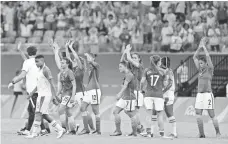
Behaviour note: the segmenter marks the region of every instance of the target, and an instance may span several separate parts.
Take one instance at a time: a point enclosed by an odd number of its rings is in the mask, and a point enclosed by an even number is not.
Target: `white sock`
[[[59,131],[61,131],[63,129],[54,119],[51,123],[51,126],[55,128]]]
[[[171,129],[172,134],[177,135],[176,125],[176,121],[174,116],[172,116],[169,118],[169,122],[171,126],[171,127],[172,131]]]
[[[156,124],[157,120],[157,116],[156,115],[152,115],[151,122],[152,120],[151,125],[151,134],[155,133],[154,132],[154,131]]]
[[[40,129],[41,121],[34,121],[33,124],[32,135],[37,135],[38,131],[39,127]]]

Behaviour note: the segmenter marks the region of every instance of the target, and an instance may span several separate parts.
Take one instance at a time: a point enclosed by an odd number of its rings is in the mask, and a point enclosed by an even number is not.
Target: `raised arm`
[[[207,49],[205,45],[203,45],[203,49],[205,53],[208,66],[211,68],[214,68],[211,58]]]
[[[123,96],[123,92],[127,89],[129,83],[134,79],[133,74],[130,75],[130,74],[126,76],[124,83],[120,91],[117,95],[117,99],[119,99]]]
[[[201,47],[202,46],[199,46],[194,55],[193,58],[196,68],[199,69],[199,62],[198,57]]]
[[[139,68],[140,64],[140,63],[133,60],[130,53],[131,48],[126,50],[127,60],[136,67]]]
[[[21,49],[21,42],[19,42],[17,48],[19,51],[23,59],[23,60],[27,60],[28,59],[24,53]]]
[[[57,66],[60,71],[61,68],[61,58],[59,54],[60,47],[59,46],[56,42],[53,41],[53,39],[50,40],[50,45],[53,49],[55,57],[55,61]]]
[[[80,69],[84,68],[83,67],[80,59],[78,55],[74,49],[73,48],[74,41],[71,41],[69,45],[69,47],[74,57],[76,62]]]
[[[56,95],[59,96],[61,93],[62,89],[62,85],[60,79],[60,74],[58,74],[58,78],[57,87],[57,91]]]
[[[172,86],[174,80],[172,79],[173,75],[174,74],[170,71],[168,71],[168,72],[165,76],[164,80],[164,84],[165,88],[163,89],[163,93],[164,93],[169,90]]]
[[[66,56],[73,64],[73,62],[70,56],[69,49],[68,50],[70,41],[67,41],[65,45]]]

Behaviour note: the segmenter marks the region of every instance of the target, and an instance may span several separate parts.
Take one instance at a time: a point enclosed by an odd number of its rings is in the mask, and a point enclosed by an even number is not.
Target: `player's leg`
[[[117,103],[115,108],[114,109],[113,113],[115,121],[115,126],[116,128],[113,134],[109,135],[112,136],[118,136],[122,135],[121,128],[121,118],[119,114],[123,109],[123,107],[122,109],[123,103],[121,102],[118,102],[121,100],[122,101],[121,98]]]
[[[69,126],[69,130],[70,134],[71,134],[75,135],[78,130],[78,129],[74,121],[74,116],[72,114],[72,108],[67,107],[66,110],[66,114],[68,121]]]
[[[91,133],[94,133],[101,134],[100,121],[100,115],[99,108],[99,104],[91,104],[92,110],[95,115],[96,126],[96,130]]]
[[[214,104],[214,97],[212,93],[210,95],[209,92],[207,97],[208,101],[207,99],[208,107],[207,105],[208,109],[208,113],[209,115],[212,120],[216,133],[216,134],[218,137],[222,134],[220,134],[219,124],[217,118],[215,117]]]
[[[151,127],[152,123],[151,121],[151,117],[153,106],[153,101],[151,97],[145,97],[144,99],[144,103],[146,110],[147,114],[146,119],[146,133],[141,133],[141,135],[147,137],[151,137]]]
[[[204,102],[203,104],[204,99],[204,95],[202,93],[198,93],[196,97],[195,107],[196,117],[198,127],[199,133],[199,137],[201,138],[205,138],[204,130],[204,126],[202,117],[202,113],[204,108]]]
[[[14,96],[15,96],[13,104],[10,115],[10,118],[12,118],[12,115],[17,101],[19,93],[18,92],[14,92]]]
[[[66,122],[66,105],[60,104],[59,108],[59,112],[58,110],[61,124],[64,129],[67,129],[67,125],[68,125]]]
[[[153,137],[155,128],[156,128],[157,124],[157,113],[155,109],[154,108],[151,112],[152,114],[151,118],[151,122],[150,133],[149,133],[151,137]],[[154,105],[153,107],[155,107]]]
[[[134,100],[127,100],[124,102],[127,102],[127,106],[125,108],[125,113],[130,117],[131,121],[132,130],[131,134],[127,135],[128,136],[137,136],[137,131],[138,123],[139,123],[137,118],[137,114],[138,110],[137,112],[135,108],[136,108],[135,104],[136,106],[136,101]]]
[[[137,129],[138,133],[142,133],[144,131],[143,124],[142,126],[139,116],[140,118],[139,110],[143,105],[143,94],[139,91],[134,91],[134,92],[136,96],[136,109],[137,113],[136,111],[136,116],[138,124],[138,125]]]
[[[79,134],[80,135],[87,134],[91,133],[90,132],[88,125],[88,117],[87,108],[89,105],[89,103],[88,103],[84,101],[83,101],[80,108],[81,114],[82,112],[82,117],[84,128]]]
[[[157,116],[159,131],[160,136],[164,136],[164,121],[163,117],[164,103],[164,99],[162,98],[154,98],[154,104],[157,115]]]

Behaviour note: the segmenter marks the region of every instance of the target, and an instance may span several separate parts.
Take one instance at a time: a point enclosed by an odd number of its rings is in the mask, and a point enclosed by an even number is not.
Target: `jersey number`
[[[208,100],[209,104],[208,102],[209,107],[211,104],[211,100]]]
[[[156,86],[157,82],[159,78],[159,75],[152,75],[150,76],[151,80],[151,86]]]

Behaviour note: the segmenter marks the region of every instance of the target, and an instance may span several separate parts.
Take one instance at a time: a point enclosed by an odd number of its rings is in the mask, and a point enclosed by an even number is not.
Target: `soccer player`
[[[201,41],[199,46],[196,52],[193,57],[194,62],[199,72],[198,79],[198,92],[196,98],[195,107],[199,132],[199,137],[201,138],[205,138],[203,122],[202,118],[202,114],[203,110],[207,110],[210,117],[211,117],[216,133],[216,134],[219,138],[220,134],[220,133],[218,121],[215,116],[214,107],[214,96],[212,92],[211,83],[213,75],[214,67],[209,54],[207,48],[208,39],[204,38]],[[198,56],[201,49],[203,49],[204,53],[205,53],[206,57],[202,56],[200,57]]]
[[[136,97],[136,106],[137,116],[136,114],[139,124],[138,122],[138,127],[137,129],[138,133],[144,132],[143,131],[143,125],[141,125],[139,117],[139,110],[143,105],[143,95],[140,90],[140,83],[142,76],[143,72],[143,68],[142,61],[140,55],[139,55],[135,53],[131,54],[130,51],[133,48],[129,45],[128,44],[124,53],[126,53],[127,59],[130,65],[132,73],[133,73],[135,80],[135,88],[134,93]]]
[[[109,136],[118,136],[122,135],[121,128],[121,119],[119,113],[124,110],[125,112],[131,119],[132,133],[127,136],[137,136],[137,128],[138,124],[136,116],[137,112],[136,107],[136,100],[134,92],[135,87],[134,82],[134,76],[130,69],[128,67],[128,63],[123,61],[124,62],[120,62],[119,67],[120,72],[125,74],[123,75],[125,75],[122,89],[121,90],[117,95],[117,100],[116,106],[113,113],[115,118],[115,121],[116,129],[114,133]]]
[[[33,123],[33,125],[32,134],[25,137],[28,138],[34,138],[38,136],[38,129],[41,124],[42,117],[50,123],[53,127],[57,129],[58,133],[58,134],[57,138],[61,138],[65,132],[65,129],[64,129],[50,116],[48,112],[50,103],[53,95],[56,97],[55,94],[56,90],[55,89],[54,82],[50,69],[45,65],[44,61],[44,57],[43,55],[39,55],[35,57],[35,61],[37,66],[39,69],[37,80],[37,85],[34,90],[30,93],[29,97],[31,97],[36,91],[38,94],[38,96],[36,104],[35,119]],[[53,90],[53,94],[52,92]]]
[[[76,83],[73,71],[72,70],[72,64],[69,59],[65,58],[62,58],[61,63],[61,70],[59,74],[58,75],[58,92],[57,90],[58,101],[60,101],[59,110],[59,114],[61,123],[63,128],[67,129],[68,125],[68,124],[66,121],[66,116],[68,117],[69,125],[72,132],[72,130],[76,132],[77,127],[76,126],[74,122],[74,118],[71,111],[71,108],[74,107],[75,103],[76,85]],[[60,96],[61,98],[58,97]]]
[[[101,93],[99,81],[99,70],[100,66],[99,65],[95,60],[95,55],[91,53],[90,54],[86,53],[85,52],[86,59],[87,57],[88,67],[89,76],[88,80],[87,89],[86,87],[87,92],[83,99],[81,107],[82,116],[83,120],[84,128],[79,135],[91,133],[88,127],[88,115],[87,108],[91,103],[92,110],[95,115],[96,121],[96,130],[92,131],[92,134],[96,134],[100,135],[101,134],[100,127],[100,116],[99,107],[101,99]]]
[[[86,68],[85,63],[86,63],[84,59],[78,56],[78,55],[73,48],[74,41],[68,41],[66,44],[66,57],[72,62],[73,70],[75,76],[76,84],[76,91],[75,100],[77,103],[80,108],[84,95],[85,97],[85,88],[83,83],[85,68]],[[88,123],[92,131],[96,130],[95,129],[94,127],[92,118],[88,111],[87,112]],[[70,56],[69,49],[70,49],[74,57],[74,60],[72,60]],[[79,114],[80,110],[79,108],[79,112],[77,112],[76,117]]]
[[[175,98],[174,94],[175,90],[175,86],[174,75],[172,69],[170,67],[170,58],[166,56],[162,58],[161,63],[162,63],[161,67],[166,71],[165,76],[164,85],[163,94],[164,92],[163,96],[165,100],[165,104],[164,109],[167,116],[170,124],[172,128],[172,131],[170,135],[173,138],[177,138],[176,121],[175,116],[174,118],[173,110],[174,98]]]
[[[27,52],[29,57],[29,59],[26,59],[23,64],[22,71],[18,76],[16,76],[8,86],[8,88],[12,87],[15,84],[25,78],[26,78],[26,90],[28,94],[32,92],[32,90],[36,87],[37,81],[37,74],[39,70],[38,69],[35,62],[35,58],[37,51],[36,47],[32,46],[31,46],[27,48]],[[23,135],[29,135],[34,120],[35,112],[35,108],[36,102],[38,95],[37,93],[34,93],[29,102],[28,111],[29,116],[27,125],[25,130],[20,133]],[[47,134],[47,132],[43,123],[42,121],[41,126],[41,135],[43,135]]]
[[[163,115],[162,111],[164,110],[164,106],[163,91],[162,92],[163,87],[164,75],[164,70],[163,70],[160,68],[161,64],[161,60],[160,56],[156,55],[150,57],[150,67],[145,69],[142,77],[140,86],[142,91],[143,85],[146,81],[147,83],[147,87],[145,93],[144,103],[147,110],[147,112],[150,116],[152,113],[152,124],[151,121],[147,123],[146,134],[142,134],[143,136],[148,137],[153,137],[154,128],[155,126],[155,122],[157,121],[157,117],[158,117],[158,120],[159,132],[161,136],[164,136],[164,126]],[[155,113],[155,111],[157,115],[156,117]]]

